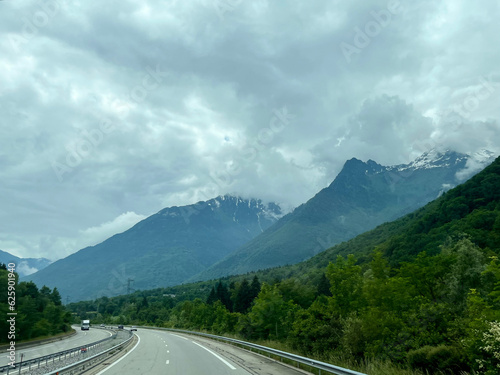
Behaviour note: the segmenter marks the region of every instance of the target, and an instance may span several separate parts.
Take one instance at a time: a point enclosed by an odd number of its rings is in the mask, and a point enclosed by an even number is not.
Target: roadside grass
[[[431,375],[426,371],[424,372],[403,367],[390,361],[374,359],[365,359],[362,361],[355,361],[347,356],[342,356],[335,353],[331,353],[326,355],[319,355],[312,353],[305,354],[297,351],[292,348],[286,343],[270,340],[251,341],[256,344],[291,353],[299,355],[345,368],[369,375]],[[301,364],[301,368],[314,374],[318,374],[318,370],[314,370],[307,366]],[[439,371],[432,374],[434,375],[450,375],[450,374]],[[453,375],[475,375],[472,373],[462,372]],[[321,372],[322,375],[329,373],[323,370]],[[296,366],[295,362],[289,364]]]

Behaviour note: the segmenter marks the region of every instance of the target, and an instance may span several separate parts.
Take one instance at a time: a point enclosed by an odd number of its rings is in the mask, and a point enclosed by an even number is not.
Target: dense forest
[[[70,324],[72,320],[71,313],[61,304],[61,297],[56,287],[52,290],[45,286],[39,289],[33,282],[18,282],[18,274],[9,271],[6,264],[0,264],[0,283],[1,287],[0,304],[0,313],[5,319],[0,320],[0,343],[5,343],[13,341],[17,343],[23,341],[42,337],[51,336],[71,330]],[[10,323],[6,320],[15,317],[15,333],[9,335]],[[18,314],[14,316],[7,316],[9,312]],[[12,306],[13,310],[8,309]]]
[[[366,364],[372,361],[386,361],[399,368],[425,372],[458,374],[462,371],[491,375],[500,373],[500,220],[500,158],[465,184],[450,191],[421,209],[394,222],[385,224],[350,241],[338,245],[303,263],[220,280],[216,282],[191,284],[173,288],[137,292],[131,295],[76,303],[68,306],[82,318],[88,317],[108,323],[139,324],[207,331],[219,334],[233,335],[249,340],[267,340],[308,356],[328,360],[343,359],[343,363]]]

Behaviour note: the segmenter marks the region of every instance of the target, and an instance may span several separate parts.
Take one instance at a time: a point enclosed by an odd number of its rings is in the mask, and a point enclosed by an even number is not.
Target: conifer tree
[[[217,297],[216,294],[215,289],[216,288],[212,287],[209,296],[207,298],[206,303],[209,305],[213,305],[214,302],[217,301]]]
[[[235,297],[234,306],[234,311],[236,312],[243,313],[247,312],[250,307],[253,300],[251,292],[251,287],[247,279],[244,279],[240,285],[238,289]]]
[[[331,285],[328,279],[324,273],[323,273],[320,278],[317,289],[318,295],[332,296],[332,294],[330,289]]]
[[[227,309],[228,310],[232,312],[232,304],[229,291],[227,287],[221,282],[223,281],[219,281],[218,285],[217,283],[216,292],[215,290],[217,300],[221,301],[221,302]]]
[[[255,275],[252,281],[250,288],[250,295],[252,300],[256,298],[258,295],[261,289],[261,283],[260,283],[258,278],[257,275]]]

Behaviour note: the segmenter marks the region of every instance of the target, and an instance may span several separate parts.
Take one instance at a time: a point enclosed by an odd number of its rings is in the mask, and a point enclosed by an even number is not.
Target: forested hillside
[[[1,287],[0,304],[0,312],[4,318],[0,322],[0,343],[5,343],[13,341],[17,343],[22,341],[40,337],[51,336],[71,330],[70,324],[72,319],[71,315],[62,304],[60,295],[56,287],[52,290],[45,286],[39,289],[33,282],[18,282],[18,275],[9,271],[5,264],[0,263],[0,283]],[[7,320],[14,317],[15,323],[15,331],[10,331],[10,324]],[[10,312],[17,313],[17,315],[6,315]],[[12,306],[13,310],[8,309]]]
[[[397,373],[420,372],[458,374],[462,371],[492,375],[500,372],[500,183],[500,157],[493,164],[464,184],[457,187],[423,208],[394,222],[385,224],[352,240],[334,247],[300,264],[226,279],[220,281],[159,290],[71,305],[82,317],[90,313],[104,321],[142,324],[210,331],[221,334],[234,334],[249,340],[270,340],[281,347],[342,365],[347,364],[370,374]],[[376,368],[381,362],[385,363],[384,371]]]

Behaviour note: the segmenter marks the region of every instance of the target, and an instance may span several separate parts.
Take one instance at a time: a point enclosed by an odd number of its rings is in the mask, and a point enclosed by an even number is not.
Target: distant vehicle
[[[100,327],[105,327],[105,324],[100,324]]]
[[[122,329],[125,327],[122,325],[118,325],[118,329]]]
[[[131,331],[137,331],[137,327],[136,326],[132,326],[130,330]]]
[[[90,320],[82,320],[81,325],[81,330],[89,330],[90,326]]]
[[[83,347],[81,349],[81,353],[86,353],[87,352],[87,348]]]

